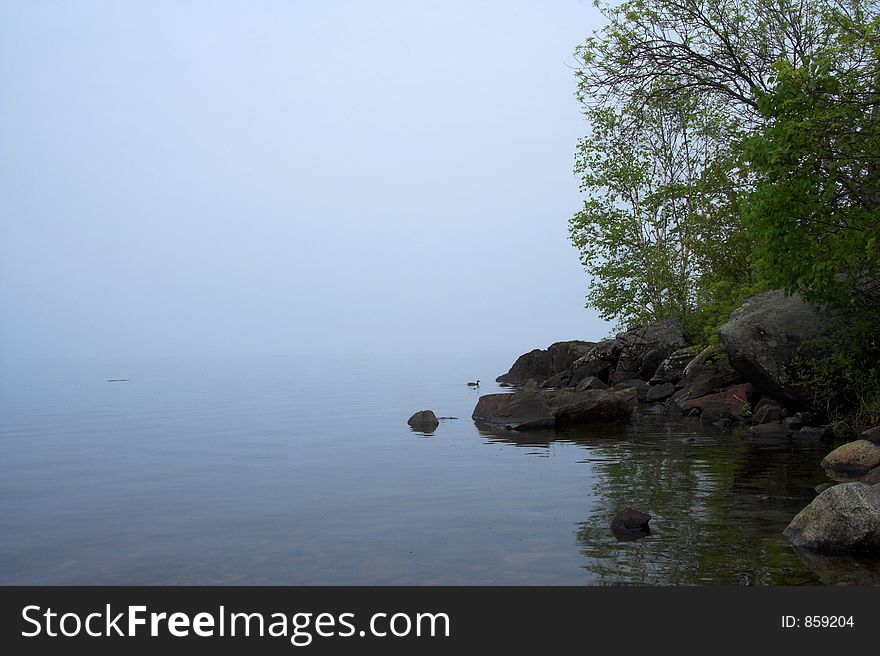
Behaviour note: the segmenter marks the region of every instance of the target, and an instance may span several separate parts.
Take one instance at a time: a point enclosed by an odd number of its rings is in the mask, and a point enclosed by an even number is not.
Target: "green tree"
[[[798,66],[782,61],[777,63],[770,91],[760,94],[759,105],[765,124],[745,142],[745,153],[756,186],[745,206],[745,222],[757,237],[756,256],[762,276],[773,286],[797,292],[814,301],[861,310],[880,307],[880,18],[863,10],[846,12],[838,8],[826,12],[824,19],[837,36],[836,41]]]
[[[592,132],[579,143],[576,170],[587,198],[583,209],[571,220],[571,236],[592,279],[588,301],[606,317],[625,321],[680,316],[707,334],[746,293],[769,285],[800,293],[814,302],[868,308],[880,307],[880,193],[878,139],[880,132],[880,48],[877,0],[626,0],[603,8],[608,24],[577,48],[577,97],[583,106]],[[672,134],[703,147],[681,149]]]
[[[749,282],[748,243],[740,229],[736,170],[731,160],[730,135],[738,133],[739,125],[693,95],[680,93],[675,96],[657,95],[618,107],[599,104],[586,109],[591,134],[579,141],[575,169],[586,197],[583,207],[570,221],[570,236],[591,279],[588,301],[603,317],[624,323],[657,321],[670,317],[678,318],[692,334],[700,337],[708,320],[705,310],[720,304],[721,314],[731,311],[731,290]]]

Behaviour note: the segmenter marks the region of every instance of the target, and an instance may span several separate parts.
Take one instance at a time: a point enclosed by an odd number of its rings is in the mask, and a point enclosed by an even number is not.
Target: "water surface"
[[[878,561],[820,557],[795,552],[780,533],[788,522],[814,496],[813,487],[826,480],[817,464],[828,447],[752,440],[742,432],[705,428],[694,420],[592,427],[534,436],[480,429],[469,418],[479,394],[498,390],[491,381],[513,358],[504,356],[321,357],[133,362],[51,361],[5,363],[0,380],[0,581],[5,584],[749,584],[865,583],[880,580]],[[607,528],[615,509],[625,505],[651,513],[651,536],[620,542]],[[410,413],[426,408],[449,417],[430,436],[410,429],[405,422]],[[463,383],[477,377],[485,383],[478,393]]]

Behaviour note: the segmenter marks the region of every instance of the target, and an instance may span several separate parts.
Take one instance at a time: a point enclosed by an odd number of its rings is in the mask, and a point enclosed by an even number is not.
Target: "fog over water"
[[[0,356],[151,357],[155,356],[346,352],[504,352],[512,355],[562,339],[603,337],[610,328],[583,306],[587,280],[567,239],[567,220],[580,204],[572,163],[576,140],[587,129],[575,101],[572,50],[600,21],[588,2],[21,2],[0,2]]]

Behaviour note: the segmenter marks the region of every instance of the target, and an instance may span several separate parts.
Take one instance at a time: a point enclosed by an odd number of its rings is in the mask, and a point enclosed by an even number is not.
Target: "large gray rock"
[[[583,423],[626,420],[632,413],[637,404],[637,392],[631,388],[619,390],[590,390],[572,395],[570,399],[561,400],[552,410],[557,426]]]
[[[484,422],[491,425],[516,430],[535,430],[555,427],[555,420],[549,406],[549,394],[544,392],[521,392],[510,394],[493,394],[481,396],[472,414],[474,420]]]
[[[791,436],[793,431],[777,421],[772,421],[750,426],[749,433],[755,437],[772,438],[786,438]]]
[[[627,420],[637,405],[637,395],[633,389],[617,390],[592,389],[581,392],[566,391],[562,392],[521,392],[510,394],[494,394],[481,396],[472,414],[473,420],[498,427],[521,431],[545,429],[563,425],[594,422]]]
[[[496,382],[517,385],[522,385],[532,383],[536,385],[568,369],[571,364],[588,353],[596,345],[590,342],[576,341],[567,341],[553,344],[545,350],[536,349],[519,357],[507,373],[496,378]]]
[[[673,319],[668,319],[653,325],[633,328],[616,336],[620,347],[620,355],[610,381],[611,385],[627,380],[636,378],[648,381],[653,378],[660,364],[673,353],[688,345],[688,340],[684,334],[679,323]]]
[[[816,551],[833,553],[854,551],[859,552],[880,550],[880,485],[867,486],[857,482],[834,485],[820,494],[791,521],[784,533],[795,546]]]
[[[732,367],[762,392],[780,400],[804,407],[809,406],[812,400],[807,392],[796,384],[791,367],[794,358],[802,344],[821,335],[829,327],[829,319],[818,312],[797,295],[787,296],[780,291],[770,291],[752,297],[731,314],[730,320],[719,329],[719,334]]]
[[[627,507],[625,507],[617,511],[610,525],[611,530],[615,532],[650,532],[649,523],[652,518],[650,514]]]
[[[863,474],[880,465],[880,446],[867,440],[862,439],[844,444],[831,452],[819,463],[823,468],[842,473],[858,475]]]

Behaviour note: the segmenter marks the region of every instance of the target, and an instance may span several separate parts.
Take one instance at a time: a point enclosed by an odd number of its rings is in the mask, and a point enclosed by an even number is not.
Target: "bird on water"
[[[474,382],[468,382],[467,385],[470,386],[475,387],[479,387],[480,385],[480,380],[478,379]]]

